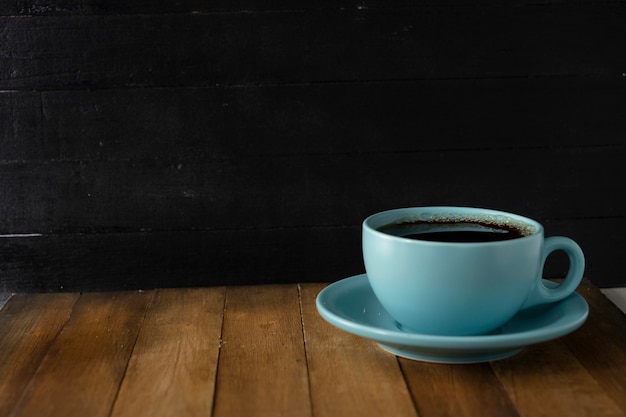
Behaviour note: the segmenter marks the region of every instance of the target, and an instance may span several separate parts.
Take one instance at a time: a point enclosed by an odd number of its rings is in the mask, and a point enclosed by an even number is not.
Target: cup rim
[[[533,238],[537,236],[543,236],[544,228],[538,221],[521,215],[501,210],[485,208],[465,206],[413,206],[390,209],[377,212],[365,218],[362,223],[362,229],[380,238],[395,240],[411,244],[435,246],[439,245],[446,246],[462,246],[469,247],[515,244],[515,242],[525,241]],[[533,229],[530,234],[514,239],[489,242],[449,242],[417,240],[393,235],[377,230],[377,227],[399,220],[414,218],[417,216],[425,216],[435,214],[435,213],[443,215],[462,215],[480,214],[488,216],[490,219],[503,217],[512,221],[521,223]],[[381,219],[386,219],[378,224],[371,224]]]

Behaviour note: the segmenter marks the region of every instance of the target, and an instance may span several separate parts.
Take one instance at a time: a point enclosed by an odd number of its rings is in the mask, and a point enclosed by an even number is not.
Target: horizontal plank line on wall
[[[379,156],[408,155],[445,154],[449,156],[458,153],[468,154],[484,152],[535,151],[567,152],[576,151],[626,151],[626,143],[620,142],[611,143],[556,145],[549,145],[541,146],[520,144],[512,147],[509,143],[504,143],[501,147],[491,146],[477,147],[473,146],[467,147],[448,147],[421,149],[366,150],[315,152],[308,151],[304,152],[277,152],[262,154],[236,155],[228,156],[214,155],[202,155],[197,158],[191,157],[180,157],[152,156],[125,158],[116,157],[103,159],[94,157],[74,158],[51,158],[44,160],[25,160],[21,159],[11,160],[0,159],[0,166],[43,166],[59,164],[76,165],[94,163],[155,163],[161,165],[174,164],[199,160],[209,162],[225,162],[236,160],[240,162],[244,160],[255,161],[270,158],[279,160],[286,158],[311,158],[333,156],[342,157]]]
[[[357,0],[351,1],[332,2],[326,7],[316,2],[305,3],[300,7],[294,7],[294,2],[286,2],[283,7],[280,2],[272,7],[263,7],[256,2],[238,2],[239,8],[233,8],[227,3],[221,7],[213,5],[209,2],[198,2],[194,1],[170,3],[168,4],[132,2],[102,6],[106,3],[92,5],[90,1],[82,1],[76,4],[56,5],[42,5],[37,2],[18,1],[0,6],[0,17],[14,18],[27,17],[66,16],[105,16],[109,15],[124,16],[151,16],[199,14],[257,14],[357,10],[444,10],[455,11],[474,8],[497,7],[517,8],[526,7],[543,8],[547,7],[556,8],[593,5],[595,7],[623,5],[623,1],[618,0],[574,1],[564,2],[560,0],[535,0],[508,2],[504,5],[498,0],[483,0],[461,1],[457,0],[439,1],[425,1],[421,2],[409,1],[382,2]]]
[[[333,85],[384,84],[402,84],[406,83],[464,81],[470,82],[491,81],[528,80],[565,80],[569,79],[619,81],[626,77],[626,72],[616,71],[612,74],[563,73],[498,75],[466,76],[395,78],[363,79],[346,79],[299,81],[247,82],[243,83],[213,82],[170,85],[157,85],[137,83],[128,83],[124,85],[98,86],[83,87],[78,85],[72,86],[33,88],[17,88],[0,90],[0,94],[12,94],[24,92],[29,93],[86,92],[110,91],[155,90],[195,90],[228,89],[262,88],[267,87],[297,87]]]
[[[0,282],[0,291],[54,291],[59,289],[85,291],[104,289],[111,290],[149,288],[165,286],[212,285],[251,283],[303,282],[301,280],[332,281],[363,272],[360,226],[338,229],[311,229],[306,233],[299,229],[211,232],[178,232],[146,234],[82,235],[56,235],[33,239],[0,239],[0,270],[4,279]],[[562,235],[571,237],[581,245],[588,261],[585,274],[597,284],[606,286],[621,279],[614,272],[614,259],[618,259],[624,245],[626,219],[572,221],[556,220],[544,223],[547,235]],[[551,259],[548,263],[549,276],[561,276],[567,265],[555,264]],[[609,229],[614,232],[607,235],[597,231]]]
[[[263,226],[245,225],[238,227],[230,227],[222,228],[218,227],[162,228],[153,228],[87,227],[79,229],[63,230],[57,230],[49,232],[33,233],[0,234],[0,239],[20,239],[43,238],[101,235],[113,236],[118,235],[136,235],[155,236],[160,234],[183,233],[217,233],[268,232],[294,232],[301,231],[305,232],[331,230],[353,229],[361,227],[361,221],[351,224],[315,224]],[[590,216],[552,217],[544,217],[540,219],[534,219],[546,224],[557,222],[564,223],[578,221],[622,221],[626,219],[626,215],[609,215],[605,216],[591,215]]]
[[[31,233],[0,234],[0,239],[19,239],[42,238],[81,236],[96,235],[105,235],[109,236],[120,235],[154,235],[176,233],[225,233],[234,232],[238,233],[245,232],[276,232],[285,231],[340,230],[342,229],[360,227],[360,224],[332,224],[328,225],[320,224],[296,225],[292,226],[256,226],[242,225],[241,227],[215,228],[204,227],[199,229],[194,227],[188,228],[131,228],[109,227],[105,228],[93,227],[87,227],[79,229],[65,230],[57,230],[49,232]]]

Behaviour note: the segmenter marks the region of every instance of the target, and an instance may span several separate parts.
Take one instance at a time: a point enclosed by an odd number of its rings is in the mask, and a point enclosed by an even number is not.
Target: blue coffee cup
[[[521,310],[536,305],[560,301],[574,292],[583,277],[585,262],[582,250],[572,239],[565,237],[544,237],[544,227],[537,221],[515,214],[495,210],[466,207],[413,207],[385,211],[373,215],[364,220],[362,227],[362,245],[364,264],[371,288],[381,304],[404,330],[425,334],[458,336],[487,334],[497,330]],[[562,283],[554,288],[545,287],[542,278],[544,265],[548,255],[559,250],[565,252],[569,259],[569,269]],[[457,232],[484,233],[504,233],[512,230],[518,233],[517,237],[491,241],[457,241],[420,239],[420,234]],[[415,233],[416,238],[410,238],[395,230],[395,224]]]

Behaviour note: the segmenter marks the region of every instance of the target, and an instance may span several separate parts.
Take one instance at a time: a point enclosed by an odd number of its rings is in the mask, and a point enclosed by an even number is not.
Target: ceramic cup
[[[556,302],[569,296],[579,284],[583,275],[585,262],[583,252],[573,240],[565,237],[544,237],[544,227],[534,220],[511,213],[486,209],[462,207],[415,207],[390,210],[375,214],[364,220],[362,227],[362,246],[364,262],[369,282],[378,300],[403,330],[425,334],[460,336],[486,334],[496,331],[521,310],[540,304]],[[456,227],[468,227],[472,230],[490,227],[486,225],[513,227],[524,232],[523,236],[507,240],[488,242],[448,242],[411,239],[377,230],[383,226],[400,223],[415,223],[427,228],[430,223],[437,223],[439,228],[448,221]],[[558,250],[565,252],[569,259],[569,269],[563,282],[554,289],[543,284],[542,273],[547,256]]]

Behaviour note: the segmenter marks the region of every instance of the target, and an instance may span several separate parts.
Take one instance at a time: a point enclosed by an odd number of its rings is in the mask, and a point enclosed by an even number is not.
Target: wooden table
[[[316,312],[315,297],[325,284],[169,289],[138,292],[23,294],[13,296],[0,313],[0,416],[133,416],[393,416],[626,416],[626,316],[601,294],[598,289],[586,281],[577,290],[590,303],[590,317],[580,330],[562,338],[526,348],[518,355],[498,362],[467,365],[440,365],[400,359],[380,349],[374,342],[348,334],[329,325]]]

